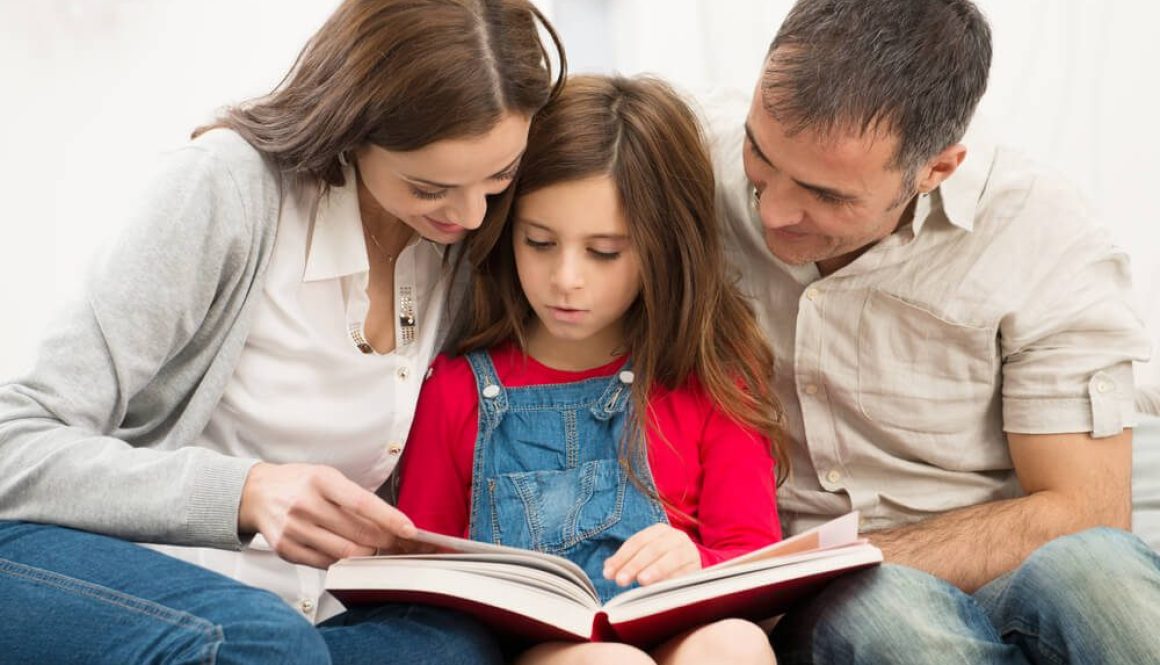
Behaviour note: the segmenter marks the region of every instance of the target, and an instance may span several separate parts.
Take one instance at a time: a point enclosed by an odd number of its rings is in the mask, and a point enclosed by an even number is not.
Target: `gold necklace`
[[[386,259],[387,263],[393,263],[395,257],[390,253],[385,250],[374,234],[367,225],[365,221],[363,221],[363,227],[370,239],[374,245]]]

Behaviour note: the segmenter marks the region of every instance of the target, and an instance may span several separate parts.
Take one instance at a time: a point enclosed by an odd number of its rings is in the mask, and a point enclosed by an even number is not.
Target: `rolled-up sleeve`
[[[1055,237],[1030,238],[1027,244],[1029,272],[1022,303],[1000,322],[1000,342],[1003,359],[1002,396],[1004,429],[1009,432],[1035,434],[1089,431],[1094,437],[1112,436],[1136,424],[1135,392],[1131,362],[1146,360],[1150,354],[1150,340],[1132,304],[1128,256],[1112,245],[1105,230],[1068,222],[1075,212],[1065,209],[1067,198],[1062,201],[1052,195],[1060,192],[1040,192],[1038,210],[1028,210],[1033,214],[1052,214],[1061,222],[1054,227]],[[1050,262],[1031,261],[1036,246],[1056,244],[1059,250]]]

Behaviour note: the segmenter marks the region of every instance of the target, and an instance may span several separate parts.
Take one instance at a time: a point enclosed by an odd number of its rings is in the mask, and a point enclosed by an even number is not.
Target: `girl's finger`
[[[657,528],[666,526],[658,524],[649,527],[638,532],[625,541],[615,553],[605,561],[603,574],[606,579],[613,579],[626,563],[638,554],[639,550],[656,538],[662,531]]]
[[[635,579],[642,585],[648,585],[691,572],[699,568],[699,555],[694,548],[679,546],[671,549],[642,570]],[[690,559],[690,548],[695,558],[695,561]]]

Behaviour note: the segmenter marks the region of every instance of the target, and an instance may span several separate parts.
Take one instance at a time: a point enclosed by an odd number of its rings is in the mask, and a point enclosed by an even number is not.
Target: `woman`
[[[0,611],[0,648],[35,662],[170,662],[337,662],[484,659],[493,647],[473,625],[451,613],[436,616],[437,631],[417,632],[416,608],[381,607],[341,613],[320,605],[321,569],[338,558],[387,548],[413,529],[408,519],[373,494],[391,473],[406,438],[423,373],[436,349],[456,254],[446,249],[489,216],[507,214],[508,185],[520,162],[531,117],[558,88],[537,25],[552,35],[562,71],[565,59],[555,34],[528,0],[346,0],[307,45],[285,82],[269,96],[233,109],[171,157],[126,238],[93,272],[85,297],[54,330],[30,376],[0,387],[0,521],[0,589],[9,600]],[[127,541],[167,544],[164,557]],[[298,612],[269,592],[297,603]]]

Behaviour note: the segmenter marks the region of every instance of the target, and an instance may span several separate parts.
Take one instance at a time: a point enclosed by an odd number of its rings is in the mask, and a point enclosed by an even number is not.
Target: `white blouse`
[[[387,479],[400,458],[412,420],[422,380],[434,354],[449,280],[442,263],[445,247],[420,238],[409,244],[395,261],[395,351],[379,355],[359,345],[368,308],[368,255],[361,226],[354,170],[348,166],[345,185],[324,195],[284,196],[274,250],[253,325],[232,378],[197,445],[234,455],[276,463],[315,463],[332,465],[364,488],[374,491]],[[322,621],[343,608],[322,589],[324,571],[284,562],[259,535],[242,551],[166,546],[154,548],[255,586],[274,591],[314,621]]]

